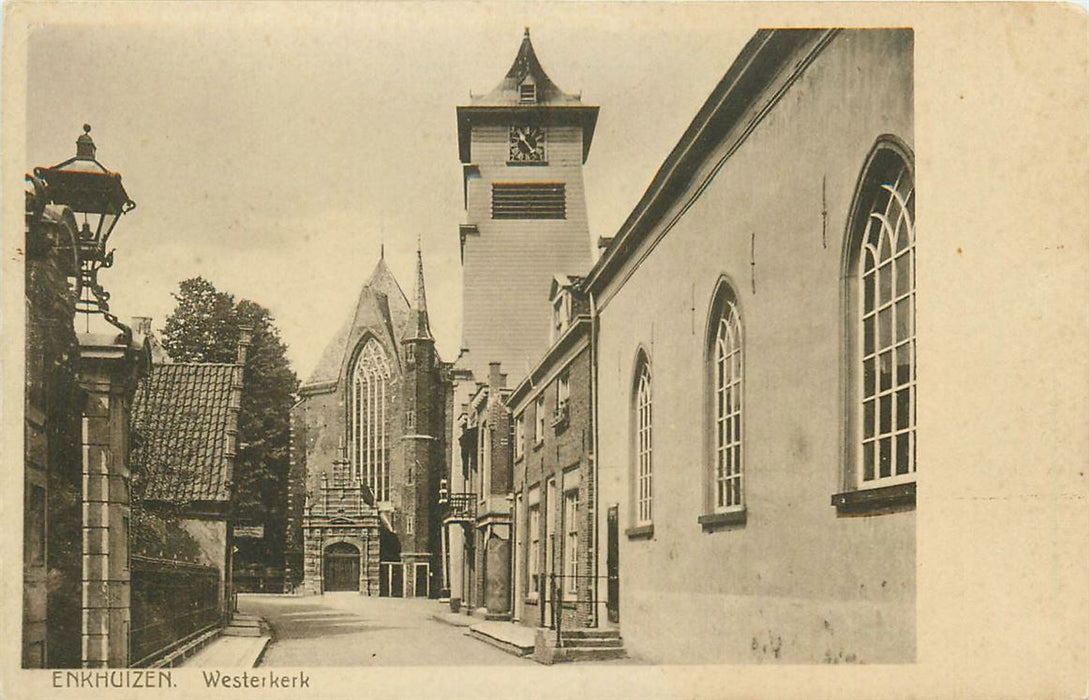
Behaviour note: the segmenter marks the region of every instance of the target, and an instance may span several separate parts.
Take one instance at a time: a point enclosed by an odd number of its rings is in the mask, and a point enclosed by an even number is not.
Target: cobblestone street
[[[451,626],[432,619],[431,615],[441,610],[439,602],[424,599],[372,598],[353,593],[328,593],[322,596],[306,597],[239,595],[239,610],[263,617],[271,626],[273,641],[265,653],[261,666],[306,667],[325,666],[449,665],[512,665],[535,666],[534,661],[513,656],[467,636],[464,628]]]

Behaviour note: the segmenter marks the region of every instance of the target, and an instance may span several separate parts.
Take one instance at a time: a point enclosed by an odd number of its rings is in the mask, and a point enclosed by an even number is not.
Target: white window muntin
[[[914,302],[915,298],[915,275],[914,188],[910,170],[903,163],[880,185],[874,204],[868,213],[858,261],[859,294],[858,387],[858,446],[857,487],[864,488],[908,482],[915,480],[915,395],[916,391]]]
[[[715,383],[714,412],[715,447],[715,512],[725,512],[744,508],[742,433],[743,369],[742,331],[737,307],[730,299],[723,301],[723,309],[717,328],[714,351],[714,379]]]
[[[535,443],[539,443],[544,439],[545,425],[545,398],[543,393],[535,399],[535,428],[534,439]]]
[[[636,498],[635,525],[650,525],[653,517],[652,505],[653,495],[652,466],[652,422],[651,377],[648,363],[644,361],[640,366],[636,387],[635,406],[635,456]]]
[[[578,531],[579,492],[578,488],[568,489],[564,494],[564,526],[565,532],[564,539],[565,543],[564,558],[564,599],[569,600],[577,598],[578,584]]]
[[[391,374],[390,366],[385,352],[380,344],[373,338],[366,343],[357,360],[352,376],[350,392],[349,450],[354,475],[369,487],[377,502],[388,501],[390,497],[390,443],[387,424],[388,398],[387,392]]]

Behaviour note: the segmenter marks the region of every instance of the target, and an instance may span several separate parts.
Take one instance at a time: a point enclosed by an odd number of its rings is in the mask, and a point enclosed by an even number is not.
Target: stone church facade
[[[287,542],[288,585],[313,595],[335,590],[357,590],[364,595],[436,597],[440,589],[439,526],[434,506],[446,461],[446,430],[450,397],[449,367],[438,358],[428,322],[422,260],[418,253],[414,298],[411,304],[382,258],[361,290],[354,311],[325,350],[313,374],[300,388],[300,400],[292,410],[292,449]]]

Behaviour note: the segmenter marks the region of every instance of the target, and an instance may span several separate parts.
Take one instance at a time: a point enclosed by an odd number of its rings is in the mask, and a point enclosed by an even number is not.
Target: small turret
[[[416,279],[415,284],[413,305],[410,310],[409,321],[406,328],[406,334],[402,341],[434,341],[429,325],[422,258],[422,252],[418,245],[417,254]]]

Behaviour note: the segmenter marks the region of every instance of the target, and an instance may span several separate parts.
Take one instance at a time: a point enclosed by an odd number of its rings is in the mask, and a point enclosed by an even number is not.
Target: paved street
[[[264,655],[262,666],[310,666],[461,665],[536,665],[531,660],[514,656],[464,635],[465,629],[448,625],[432,619],[431,615],[441,609],[437,601],[422,599],[370,598],[353,593],[328,593],[323,596],[305,597],[239,595],[239,610],[264,617],[271,625],[273,641]]]

